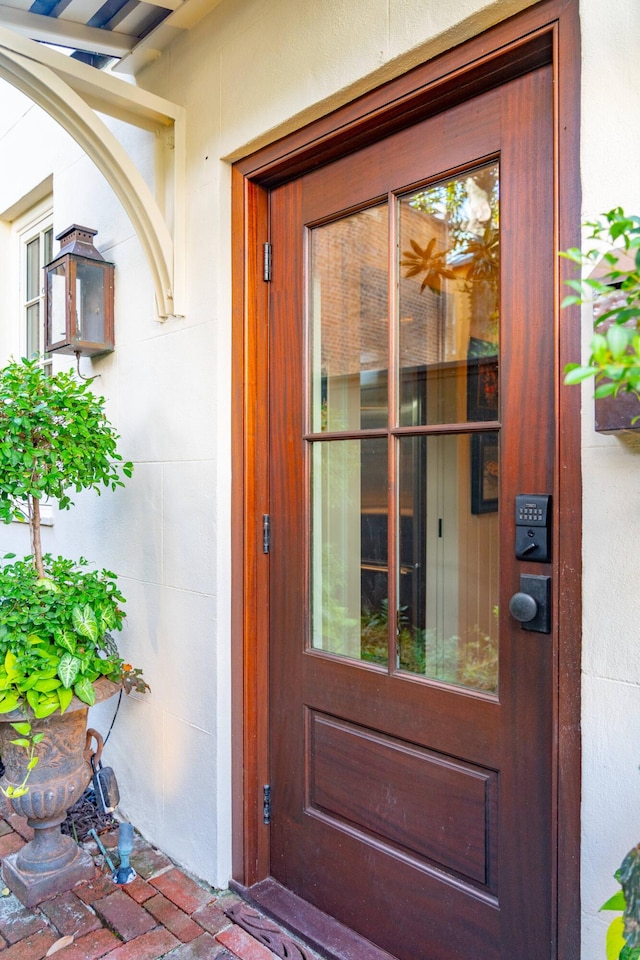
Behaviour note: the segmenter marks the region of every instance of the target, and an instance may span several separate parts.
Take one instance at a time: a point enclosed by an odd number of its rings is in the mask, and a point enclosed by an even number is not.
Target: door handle
[[[512,616],[521,623],[521,629],[543,633],[550,633],[551,625],[551,577],[523,574],[520,577],[520,591],[515,593],[509,601],[509,609]]]

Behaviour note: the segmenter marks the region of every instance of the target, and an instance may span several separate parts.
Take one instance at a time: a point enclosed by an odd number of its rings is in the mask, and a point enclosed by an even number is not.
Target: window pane
[[[43,237],[44,248],[43,255],[43,267],[53,259],[53,229],[49,228],[44,232]]]
[[[40,304],[38,302],[27,307],[26,312],[26,355],[30,358],[39,353],[41,348],[40,343]]]
[[[318,442],[312,448],[311,546],[311,647],[330,653],[381,664],[388,663],[387,438]]]
[[[366,210],[313,230],[310,249],[309,334],[311,361],[311,423],[313,432],[349,430],[387,425],[388,315],[388,209],[386,205]]]
[[[26,247],[26,299],[30,301],[38,297],[40,293],[41,280],[40,261],[40,239],[37,237],[29,242]]]
[[[417,191],[400,200],[398,253],[400,262],[398,299],[399,309],[400,388],[400,423],[404,426],[498,419],[497,360],[499,337],[499,195],[498,164],[492,163],[464,175]],[[478,408],[470,395],[471,380],[477,374],[479,361],[492,367],[495,389],[490,406]]]
[[[398,655],[399,669],[456,685],[496,693],[498,685],[498,540],[499,437],[495,431],[476,434],[406,437],[400,439],[399,510],[401,527],[400,533]]]

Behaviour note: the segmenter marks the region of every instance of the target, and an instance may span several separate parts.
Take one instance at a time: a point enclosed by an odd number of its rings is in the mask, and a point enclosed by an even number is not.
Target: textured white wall
[[[583,958],[604,957],[604,935],[612,913],[598,913],[600,906],[618,886],[612,876],[627,851],[640,841],[639,793],[640,789],[640,608],[638,546],[640,542],[640,447],[637,442],[598,435],[593,430],[592,386],[583,391],[584,577],[583,716]],[[599,2],[583,0],[581,13],[583,65],[582,146],[583,211],[590,218],[621,204],[630,213],[640,214],[640,188],[638,150],[640,139],[640,62],[636,53],[640,29],[640,7],[635,0],[618,0],[612,17]],[[587,309],[584,320],[586,354],[591,328],[591,314]]]
[[[16,146],[33,135],[34,110],[23,99],[3,96],[0,120],[0,214],[41,178],[54,174],[57,230],[75,220],[99,227],[99,242],[117,263],[117,346],[115,354],[93,364],[128,456],[137,461],[135,477],[123,493],[98,499],[84,497],[74,513],[59,519],[48,538],[63,552],[81,551],[118,571],[128,600],[129,623],[122,644],[127,657],[143,666],[153,689],[151,697],[126,702],[112,738],[110,757],[122,780],[123,808],[147,835],[199,876],[223,885],[230,873],[229,545],[230,539],[230,173],[229,162],[530,4],[525,0],[458,0],[322,0],[227,0],[196,28],[183,36],[138,79],[142,85],[187,107],[187,262],[188,312],[185,319],[156,324],[150,279],[136,239],[116,200],[90,163],[63,137],[52,135],[51,148],[26,162]],[[596,911],[615,886],[611,876],[627,849],[640,838],[637,809],[640,720],[636,554],[640,539],[639,452],[633,445],[594,434],[589,388],[584,393],[585,600],[583,852],[583,960],[602,957],[606,919]],[[605,14],[600,0],[582,0],[583,57],[582,174],[585,213],[592,215],[620,203],[637,212],[640,202],[636,153],[640,135],[640,62],[635,51],[640,30],[640,8],[635,0],[617,0],[615,18]],[[114,128],[130,145],[150,181],[152,167],[149,137],[116,124]],[[7,334],[1,326],[0,347],[6,354]],[[8,233],[0,221],[0,252]],[[5,545],[17,532],[0,531]],[[111,716],[111,704],[101,710],[106,724]],[[585,344],[591,318],[584,313]]]

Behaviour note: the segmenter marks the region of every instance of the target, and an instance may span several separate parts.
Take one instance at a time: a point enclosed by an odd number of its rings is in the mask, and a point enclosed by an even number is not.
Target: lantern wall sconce
[[[106,261],[93,245],[96,230],[74,224],[56,236],[60,243],[60,250],[55,259],[45,266],[45,351],[88,356],[95,356],[114,351],[114,264]]]

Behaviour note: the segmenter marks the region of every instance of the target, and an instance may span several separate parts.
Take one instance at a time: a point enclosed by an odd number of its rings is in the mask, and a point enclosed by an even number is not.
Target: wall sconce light
[[[114,264],[106,261],[93,245],[93,238],[98,231],[74,224],[56,236],[60,243],[60,250],[56,258],[45,266],[45,351],[90,356],[112,352],[114,348]]]

